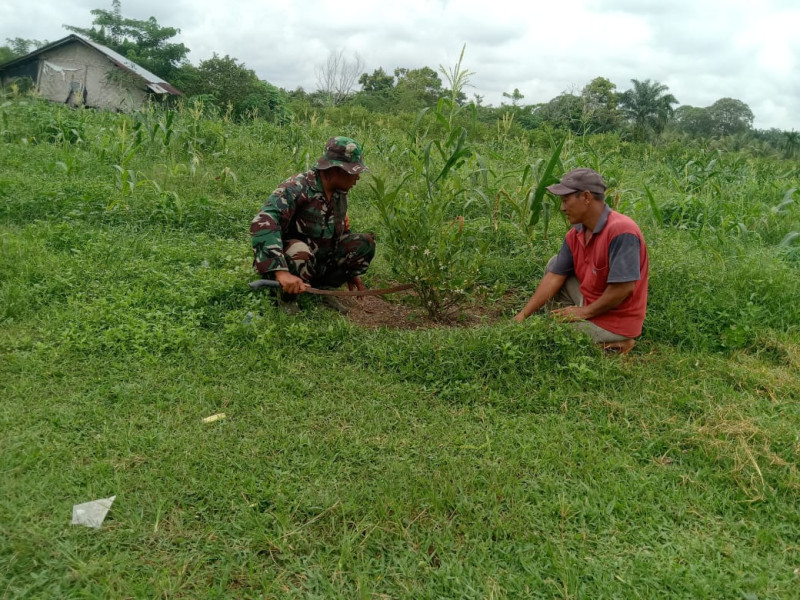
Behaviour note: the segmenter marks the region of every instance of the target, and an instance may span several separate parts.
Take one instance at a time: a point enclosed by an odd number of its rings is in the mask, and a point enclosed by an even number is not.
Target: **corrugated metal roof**
[[[111,49],[76,34],[73,34],[38,49],[24,56],[2,65],[2,70],[23,62],[37,55],[52,49],[65,45],[70,42],[77,41],[93,48],[103,54],[117,66],[132,73],[145,81],[147,87],[156,93],[165,93],[181,95],[181,92],[156,75]]]
[[[166,81],[118,53],[107,47],[88,39],[76,35],[80,40],[93,47],[111,59],[115,63],[136,74],[149,83],[167,83]]]
[[[147,86],[151,90],[156,93],[163,94],[170,93],[165,89],[160,85],[156,83],[148,83]]]

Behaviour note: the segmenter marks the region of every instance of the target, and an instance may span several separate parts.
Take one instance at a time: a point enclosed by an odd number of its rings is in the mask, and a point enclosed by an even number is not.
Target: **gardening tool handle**
[[[408,290],[413,288],[414,284],[403,284],[392,287],[379,289],[351,290],[331,290],[311,288],[307,288],[305,292],[319,295],[342,296],[375,296],[393,293]],[[264,287],[281,288],[280,283],[274,280],[266,279],[251,281],[248,285],[254,290]]]
[[[256,290],[263,287],[281,288],[281,285],[278,281],[269,279],[261,279],[259,280],[253,281],[248,284],[251,288],[251,289]]]

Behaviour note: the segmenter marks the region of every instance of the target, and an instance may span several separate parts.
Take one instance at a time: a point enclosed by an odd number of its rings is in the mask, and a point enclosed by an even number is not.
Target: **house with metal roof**
[[[71,105],[121,111],[127,111],[139,108],[150,96],[162,97],[182,94],[164,80],[114,51],[106,47],[75,34],[71,35],[40,48],[24,56],[0,65],[0,84],[5,90],[14,82],[24,78],[29,78],[38,94],[45,99]]]

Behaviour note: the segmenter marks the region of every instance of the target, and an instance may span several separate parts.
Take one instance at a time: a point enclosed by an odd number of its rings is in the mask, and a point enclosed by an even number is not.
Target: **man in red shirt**
[[[552,300],[563,306],[550,312],[555,318],[573,323],[608,351],[625,354],[634,346],[634,338],[641,334],[646,311],[649,263],[645,241],[639,228],[632,219],[613,210],[605,203],[606,184],[600,174],[589,168],[577,168],[565,174],[559,183],[548,187],[548,191],[561,197],[561,208],[572,225],[558,254],[549,261],[545,274],[528,303],[514,318],[519,323]]]

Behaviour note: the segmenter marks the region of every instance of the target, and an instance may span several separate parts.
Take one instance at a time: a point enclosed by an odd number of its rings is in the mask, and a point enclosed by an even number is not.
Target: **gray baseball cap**
[[[552,193],[559,196],[569,195],[573,193],[587,190],[599,196],[604,196],[606,191],[606,183],[600,174],[593,170],[588,168],[576,168],[563,175],[559,183],[547,187],[546,189]]]

